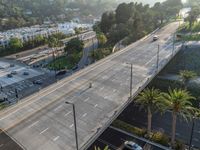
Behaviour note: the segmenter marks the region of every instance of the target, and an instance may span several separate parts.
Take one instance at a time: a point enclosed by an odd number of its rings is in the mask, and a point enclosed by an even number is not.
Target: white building
[[[30,40],[33,40],[36,36],[40,35],[46,37],[55,33],[59,33],[58,28],[43,28],[39,26],[35,26],[31,27],[27,27],[15,29],[6,31],[7,32],[0,32],[0,46],[3,47],[7,47],[9,44],[10,39],[13,38],[17,38],[22,40],[22,42],[26,42]]]
[[[22,40],[22,42],[26,42],[30,40],[33,40],[36,36],[40,35],[44,37],[48,37],[48,36],[56,33],[61,32],[67,35],[75,34],[75,28],[81,28],[90,29],[92,28],[92,24],[81,24],[74,22],[67,22],[65,23],[59,24],[54,27],[47,27],[36,25],[36,26],[20,28],[6,31],[7,32],[0,32],[0,47],[5,47],[9,46],[9,42],[11,38],[17,38]]]
[[[91,24],[82,24],[75,22],[64,22],[66,23],[58,24],[58,30],[63,33],[66,34],[75,34],[75,28],[78,28],[91,29],[93,25]]]

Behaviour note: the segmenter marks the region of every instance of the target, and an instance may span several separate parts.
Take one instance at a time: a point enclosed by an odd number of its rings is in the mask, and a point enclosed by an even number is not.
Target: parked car
[[[59,71],[56,75],[57,76],[66,74],[67,71],[65,70],[61,70],[63,71]]]
[[[8,98],[6,94],[2,93],[0,93],[0,102],[4,102],[4,101],[8,100]]]
[[[37,80],[33,81],[33,84],[42,85],[43,84],[42,80]]]
[[[154,35],[153,37],[153,41],[157,41],[159,39],[158,35]]]
[[[25,75],[29,75],[29,72],[26,71],[22,74]]]
[[[11,74],[7,74],[8,79],[9,78],[12,78],[14,76]]]
[[[17,71],[12,71],[11,73],[12,75],[16,75],[17,73]]]
[[[130,141],[125,141],[124,144],[125,148],[132,150],[143,150],[142,147],[135,143],[136,142]]]
[[[10,67],[15,67],[15,64],[10,64]]]
[[[78,65],[77,65],[73,67],[72,70],[74,70],[78,69]]]

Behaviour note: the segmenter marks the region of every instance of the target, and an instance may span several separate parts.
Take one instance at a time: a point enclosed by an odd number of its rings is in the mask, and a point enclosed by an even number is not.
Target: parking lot
[[[33,69],[25,65],[21,64],[22,65],[13,62],[13,63],[6,62],[4,61],[0,61],[0,85],[3,87],[5,87],[19,82],[25,80],[44,74],[43,72],[36,70]]]
[[[36,69],[14,60],[4,59],[5,60],[0,60],[0,101],[7,104],[12,104],[17,102],[21,99],[30,95],[51,84],[56,81],[54,75],[54,73],[46,72],[41,69]]]

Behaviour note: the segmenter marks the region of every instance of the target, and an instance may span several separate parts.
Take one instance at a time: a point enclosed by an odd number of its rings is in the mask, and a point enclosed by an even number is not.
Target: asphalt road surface
[[[173,48],[172,44],[173,34],[178,27],[178,23],[172,23],[156,32],[159,36],[159,40],[155,42],[152,42],[153,35],[143,39],[129,46],[124,49],[109,56],[95,63],[65,79],[61,80],[21,101],[16,105],[0,112],[0,128],[7,131],[8,135],[15,139],[28,150],[75,150],[74,124],[73,119],[72,106],[64,104],[67,101],[75,104],[76,110],[78,134],[79,147],[81,150],[86,148],[108,127],[111,122],[130,102],[128,99],[129,95],[130,75],[130,66],[126,63],[133,63],[133,91],[134,95],[141,91],[149,82],[157,73],[156,65],[157,59],[158,44],[160,45],[159,62],[159,68],[164,67],[171,57]],[[178,44],[175,47],[177,51],[182,45]],[[89,88],[90,83],[93,85]]]

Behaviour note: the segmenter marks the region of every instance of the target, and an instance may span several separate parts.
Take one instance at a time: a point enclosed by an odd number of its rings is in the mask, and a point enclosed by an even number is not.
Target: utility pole
[[[158,44],[157,57],[157,72],[159,68],[159,55],[160,49],[160,45]]]

